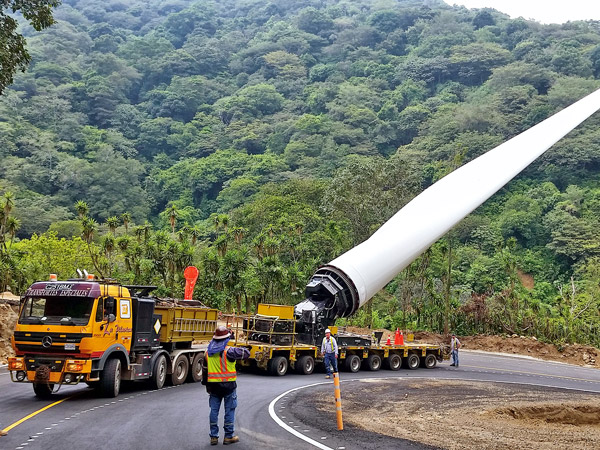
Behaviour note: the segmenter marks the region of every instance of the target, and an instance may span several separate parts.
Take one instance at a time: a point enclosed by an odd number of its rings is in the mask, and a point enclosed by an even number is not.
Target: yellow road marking
[[[48,409],[61,403],[74,397],[76,395],[71,395],[73,396],[70,396],[55,402],[40,409],[15,422],[2,430],[2,431],[7,432],[29,419]]]
[[[600,380],[589,380],[589,379],[573,377],[557,375],[546,374],[533,372],[520,371],[511,369],[507,369],[484,367],[479,366],[465,365],[461,364],[462,367],[476,368],[480,369],[489,370],[495,370],[499,371],[510,372],[520,374],[525,374],[555,378],[559,378],[580,381],[584,381],[596,383],[600,383]]]

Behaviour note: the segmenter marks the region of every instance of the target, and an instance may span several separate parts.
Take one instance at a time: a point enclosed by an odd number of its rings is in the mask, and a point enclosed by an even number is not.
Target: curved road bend
[[[64,387],[50,402],[35,399],[31,384],[12,383],[5,367],[0,369],[0,429],[5,428],[55,402],[65,400],[9,429],[8,436],[0,437],[0,449],[23,450],[95,450],[99,448],[159,450],[172,449],[199,449],[210,448],[208,436],[208,398],[202,385],[190,384],[150,391],[139,385],[123,389],[116,399],[96,398],[92,390],[82,386]],[[311,388],[305,385],[328,383],[320,372],[308,377],[289,374],[281,378],[243,373],[238,378],[238,407],[236,417],[236,432],[242,440],[233,447],[238,450],[271,449],[350,449],[360,447],[359,443],[345,442],[338,436],[329,435],[321,430],[307,429],[300,424],[289,424],[285,412],[287,391],[298,388],[294,395],[311,395]],[[462,351],[461,366],[455,369],[446,362],[432,370],[361,372],[356,374],[342,373],[342,404],[344,393],[343,381],[382,377],[460,379],[516,383],[570,389],[600,394],[600,370],[557,363],[476,352]],[[307,438],[301,439],[280,426],[282,424]],[[269,406],[272,401],[277,423],[269,414]],[[427,448],[407,443],[406,448]]]

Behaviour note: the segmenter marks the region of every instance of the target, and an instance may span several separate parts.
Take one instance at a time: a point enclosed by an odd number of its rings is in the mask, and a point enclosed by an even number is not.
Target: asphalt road
[[[210,448],[208,435],[208,397],[203,386],[199,384],[186,384],[151,392],[140,385],[125,387],[116,399],[97,398],[92,390],[83,386],[65,387],[48,402],[34,398],[31,384],[12,383],[5,368],[0,368],[0,429],[9,427],[32,413],[39,412],[10,429],[7,436],[0,438],[0,449],[95,450],[99,448],[159,450],[168,449],[199,449]],[[308,376],[290,374],[280,377],[242,373],[238,378],[238,407],[236,415],[236,432],[241,440],[234,449],[320,449],[416,448],[420,449],[425,447],[405,442],[396,442],[392,448],[368,433],[348,435],[328,427],[317,429],[291,420],[294,412],[287,410],[288,400],[311,394],[312,386],[332,382],[319,373]],[[433,369],[367,372],[362,371],[356,374],[341,373],[343,405],[344,381],[368,378],[439,378],[514,383],[577,390],[600,394],[600,370],[549,362],[474,352],[462,351],[460,368],[450,367],[448,361]],[[347,383],[354,388],[368,389],[368,383]],[[60,400],[64,400],[43,411],[39,410]],[[332,418],[333,414],[333,388],[332,384]]]

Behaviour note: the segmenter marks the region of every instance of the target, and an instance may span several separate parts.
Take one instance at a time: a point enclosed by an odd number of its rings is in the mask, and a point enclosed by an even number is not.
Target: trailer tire
[[[117,358],[110,358],[106,362],[100,377],[100,381],[99,388],[101,396],[111,398],[118,396],[120,390],[121,378],[121,361]]]
[[[268,371],[271,375],[278,376],[282,376],[286,374],[288,367],[288,363],[287,359],[283,356],[275,356],[269,361],[268,366]]]
[[[309,375],[312,374],[315,368],[315,362],[313,357],[309,355],[304,355],[299,358],[296,363],[295,368],[297,373],[305,375]]]
[[[431,369],[435,368],[437,363],[437,359],[435,355],[430,353],[424,358],[423,363],[424,367],[428,369]]]
[[[150,384],[151,388],[156,390],[161,389],[164,385],[166,379],[167,369],[167,363],[165,355],[159,355],[156,360],[154,364],[153,371],[152,375],[150,379]]]
[[[351,354],[346,357],[345,362],[345,367],[346,371],[353,373],[355,373],[359,371],[360,370],[361,360],[357,355]]]
[[[381,357],[377,354],[369,354],[369,355],[366,361],[367,367],[370,371],[377,371],[381,369],[382,361]]]
[[[173,364],[171,376],[171,382],[173,386],[177,386],[183,384],[187,377],[189,369],[189,360],[186,354],[180,354],[176,359]]]
[[[401,368],[402,362],[401,356],[396,353],[391,353],[385,361],[386,368],[390,370],[395,371],[399,370]]]
[[[33,389],[36,397],[40,398],[41,399],[49,399],[51,396],[53,392],[54,386],[54,384],[49,384],[44,382],[42,383],[33,383]]]
[[[414,370],[418,368],[420,364],[420,360],[419,355],[415,353],[411,353],[406,360],[407,368],[411,370]]]
[[[202,377],[202,373],[203,355],[202,353],[195,354],[188,372],[187,381],[190,382],[197,382],[201,381]]]

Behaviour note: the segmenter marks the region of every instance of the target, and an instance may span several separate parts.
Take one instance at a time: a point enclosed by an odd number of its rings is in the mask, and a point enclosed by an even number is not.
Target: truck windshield
[[[37,324],[88,325],[94,301],[94,298],[69,296],[67,297],[55,296],[57,297],[26,297],[24,305],[18,323]]]

